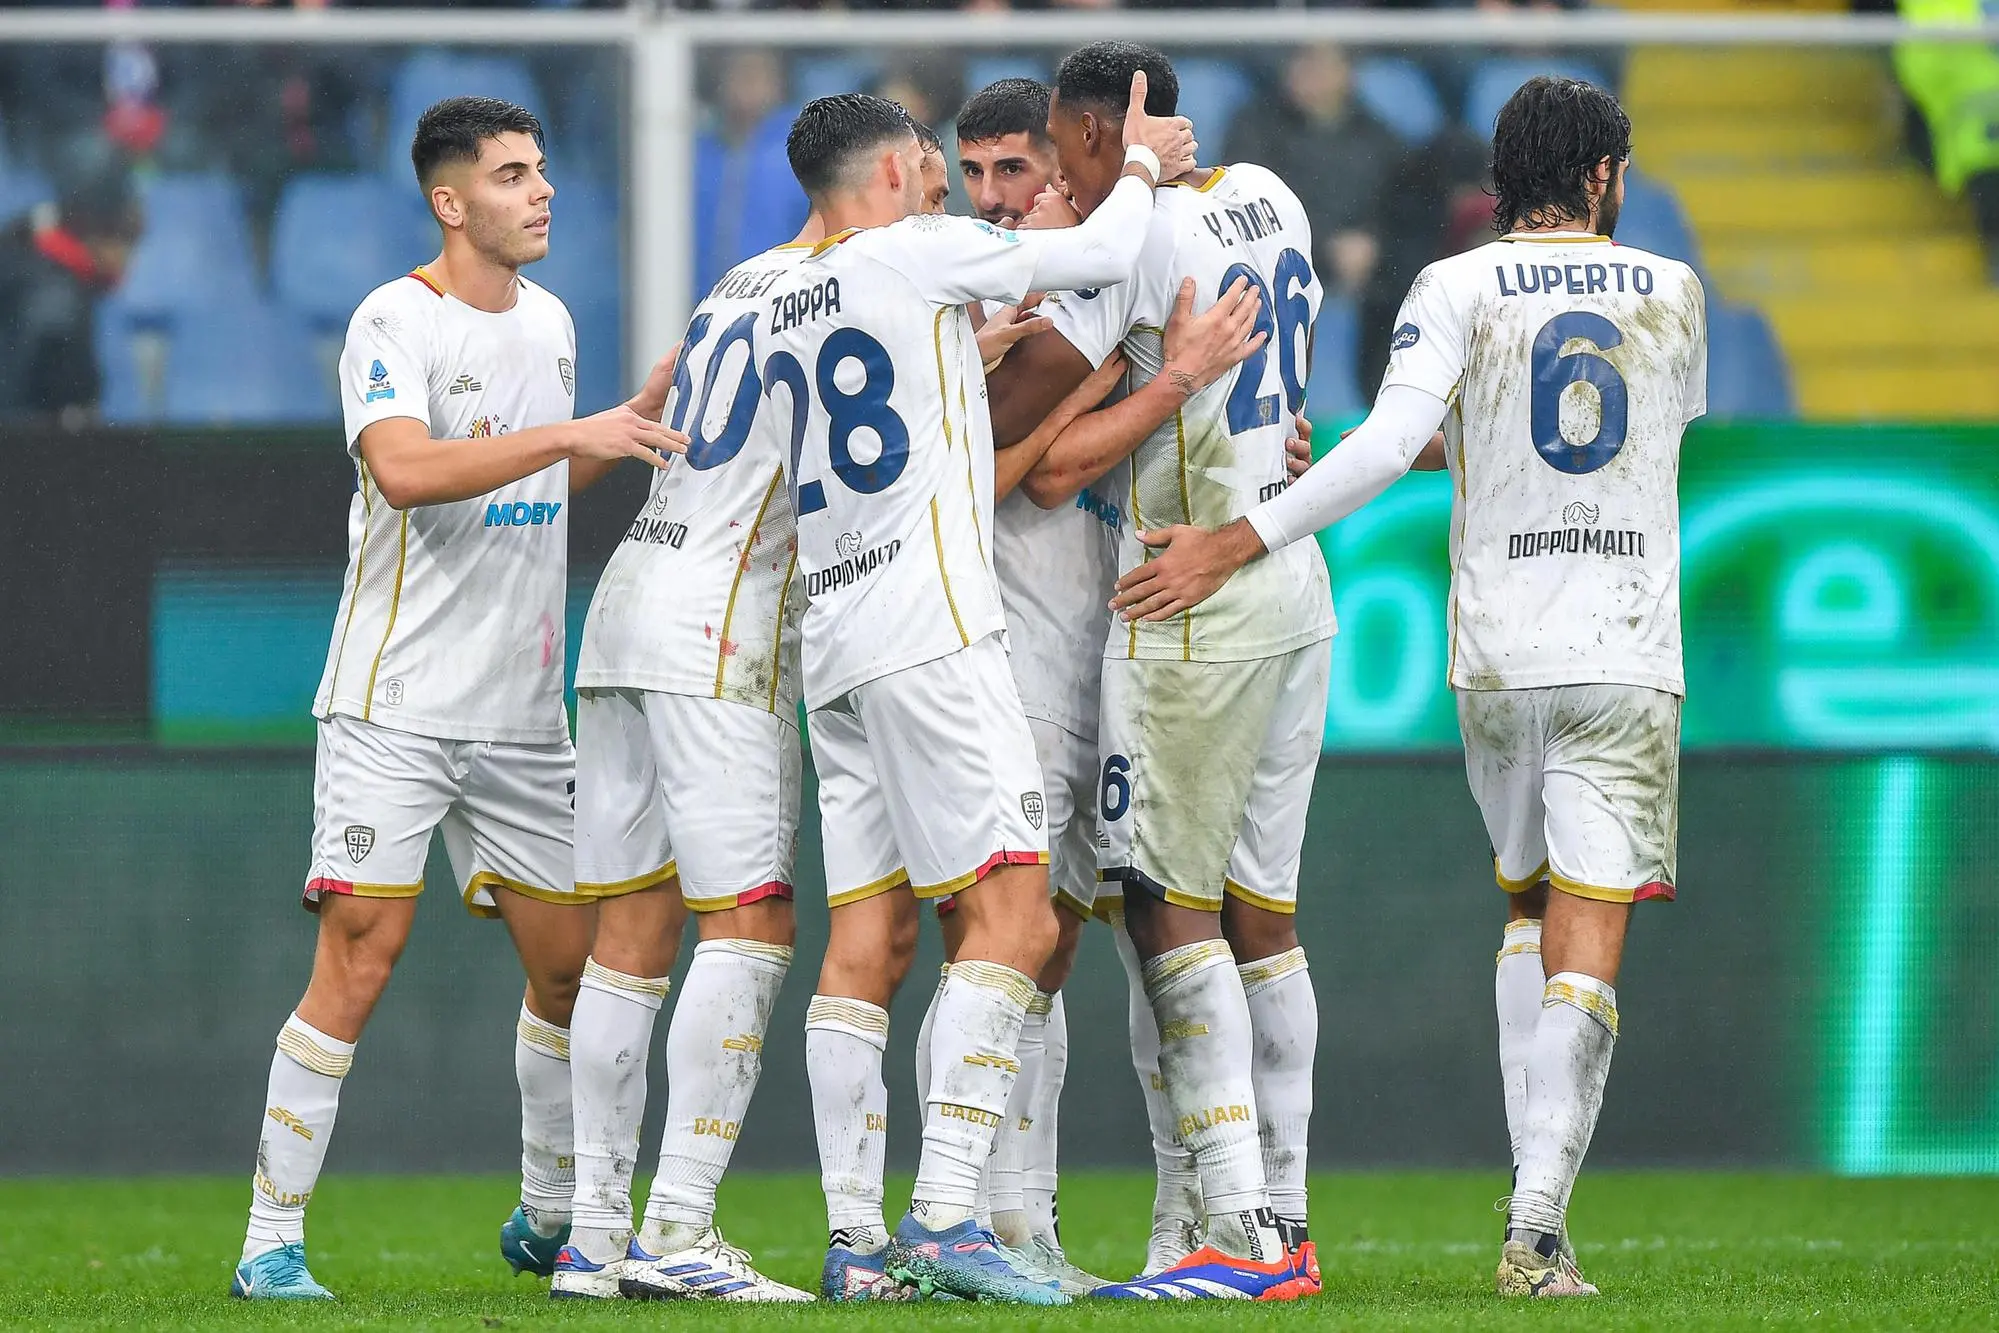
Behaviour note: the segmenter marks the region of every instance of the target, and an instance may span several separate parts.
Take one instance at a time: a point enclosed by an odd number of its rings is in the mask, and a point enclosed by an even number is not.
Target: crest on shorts
[[[344,830],[345,843],[350,860],[357,865],[363,861],[372,849],[375,842],[375,831],[371,826],[351,825]]]
[[[1032,829],[1038,830],[1042,828],[1045,808],[1042,794],[1039,790],[1021,793],[1020,802],[1023,813]]]

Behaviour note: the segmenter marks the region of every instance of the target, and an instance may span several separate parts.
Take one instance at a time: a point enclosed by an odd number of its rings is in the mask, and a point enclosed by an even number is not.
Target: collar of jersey
[[[442,298],[447,294],[429,273],[426,266],[420,265],[410,272],[407,276],[418,281],[432,292],[437,297]]]
[[[1212,169],[1211,173],[1205,181],[1197,185],[1177,180],[1166,181],[1163,188],[1192,188],[1199,192],[1205,193],[1213,189],[1223,178],[1226,172],[1226,167],[1218,166]]]
[[[816,256],[858,234],[861,228],[849,227],[826,237],[811,248],[811,255]]]
[[[1551,232],[1519,233],[1504,234],[1500,239],[1509,242],[1552,244],[1575,244],[1612,243],[1612,238],[1593,233],[1579,232]]]

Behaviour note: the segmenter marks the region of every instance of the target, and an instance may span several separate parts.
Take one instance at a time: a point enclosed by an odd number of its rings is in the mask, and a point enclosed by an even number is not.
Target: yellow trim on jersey
[[[808,241],[795,241],[780,244],[771,248],[779,251],[802,250],[811,250],[816,243]]]
[[[386,651],[398,614],[407,558],[409,518],[408,511],[403,511],[401,516],[398,563],[390,608],[382,639],[371,666],[363,704],[362,721],[371,720],[372,703],[380,662]]]
[[[961,646],[969,646],[970,641],[961,619],[950,584],[942,545],[941,524],[937,502],[934,496],[929,503],[933,532],[933,541],[941,582],[954,623],[961,640]]]
[[[1183,509],[1182,521],[1189,524],[1193,522],[1188,474],[1187,448],[1184,427],[1184,410],[1176,409],[1174,419],[1179,469],[1179,483]],[[1183,623],[1183,661],[1191,661],[1191,627],[1193,608],[1189,607],[1181,616]]]
[[[1100,893],[1097,901],[1093,904],[1092,915],[1114,929],[1123,929],[1124,907],[1121,894],[1104,895]]]
[[[1094,902],[1086,903],[1066,889],[1057,888],[1053,895],[1054,905],[1067,911],[1086,922],[1092,918],[1095,906]]]
[[[594,899],[621,896],[661,886],[677,877],[677,862],[670,858],[663,866],[622,880],[607,882],[576,881],[575,893]]]
[[[1494,863],[1495,882],[1502,890],[1510,894],[1524,892],[1532,888],[1544,878],[1549,878],[1549,863],[1545,860],[1525,878],[1513,879],[1505,876],[1499,869],[1496,857]]]
[[[714,697],[720,700],[723,696],[726,668],[729,656],[728,647],[733,614],[740,588],[771,502],[782,480],[782,468],[775,471],[747,535],[742,555],[737,561],[737,566],[726,603],[723,621],[718,639]],[[773,659],[772,668],[774,678],[777,664]]]
[[[1138,498],[1138,468],[1134,463],[1126,469],[1130,479],[1128,511],[1133,532],[1143,531],[1145,526],[1139,511]],[[1135,660],[1138,637],[1138,621],[1134,619],[1128,622],[1128,637],[1127,660]],[[1149,555],[1148,548],[1141,548],[1140,559],[1142,565]]]
[[[356,558],[355,569],[355,580],[341,634],[340,644],[335,653],[333,675],[328,691],[329,708],[333,698],[337,697],[339,673],[344,662],[345,645],[351,628],[365,567],[365,557],[369,538],[372,531],[372,501],[370,495],[369,472],[364,459],[357,462],[361,493],[364,504],[364,528]]]
[[[1224,877],[1224,893],[1250,905],[1276,914],[1295,915],[1297,903],[1283,901],[1265,896],[1251,890],[1230,878]]]
[[[790,546],[789,558],[776,610],[775,626],[772,650],[772,665],[768,707],[772,714],[776,713],[783,668],[783,653],[782,648],[789,591],[793,583],[798,561],[797,541],[795,535]],[[778,474],[780,481],[783,473],[780,467]]]
[[[1570,895],[1597,901],[1613,903],[1634,903],[1637,892],[1636,888],[1620,889],[1588,884],[1551,872],[1546,876],[1554,888]]]
[[[1451,410],[1458,413],[1459,429],[1457,433],[1458,464],[1455,480],[1457,495],[1455,519],[1457,530],[1452,545],[1451,578],[1447,598],[1448,645],[1446,682],[1447,688],[1455,679],[1455,664],[1458,653],[1458,564],[1462,557],[1464,532],[1466,520],[1466,457],[1464,445],[1464,429],[1461,405],[1454,404]]]
[[[1550,244],[1612,244],[1611,237],[1595,234],[1573,233],[1509,233],[1501,237],[1501,241],[1512,242]]]
[[[813,246],[810,253],[813,258],[859,233],[859,228],[850,227],[828,236]]]
[[[899,868],[888,875],[857,888],[829,895],[828,900],[829,909],[865,900],[907,885],[908,877],[906,869]]]
[[[954,433],[950,415],[950,392],[942,339],[942,325],[947,315],[956,311],[959,307],[939,307],[933,320],[933,344],[937,369],[941,422],[948,450],[954,450],[961,438],[965,446],[965,472],[969,494],[972,500],[971,514],[976,546],[983,561],[986,557],[981,526],[978,519],[975,479],[972,464],[967,401],[962,380],[959,387],[960,429]]]
[[[975,544],[983,561],[988,559],[983,542],[983,533],[977,496],[970,445],[969,410],[964,382],[961,378],[959,386],[959,405],[961,426],[966,437],[966,477],[971,506],[971,515],[975,538]]]
[[[1210,899],[1194,896],[1175,889],[1165,889],[1163,895],[1165,902],[1174,906],[1211,913],[1218,913],[1222,910],[1223,902],[1220,896]]]
[[[1160,188],[1191,188],[1201,193],[1207,193],[1220,183],[1226,173],[1226,167],[1217,166],[1203,183],[1196,185],[1184,181],[1174,180],[1161,183]]]
[[[496,920],[501,914],[496,907],[490,908],[474,903],[473,898],[478,891],[485,888],[503,888],[520,895],[538,901],[567,906],[582,906],[594,903],[596,898],[576,890],[564,891],[545,888],[506,878],[490,871],[480,871],[473,875],[464,888],[462,896],[467,910],[475,916]]]
[[[339,895],[377,899],[403,899],[418,897],[425,886],[422,879],[414,883],[397,885],[369,884],[347,881],[329,881],[346,883],[348,887],[345,894]],[[321,889],[322,898],[338,891]]]

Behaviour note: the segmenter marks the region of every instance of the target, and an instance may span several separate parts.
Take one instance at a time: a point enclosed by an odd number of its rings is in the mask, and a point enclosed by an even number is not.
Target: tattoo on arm
[[[1197,387],[1196,379],[1193,374],[1179,370],[1170,370],[1169,378],[1174,388],[1184,397],[1190,398],[1195,394]]]

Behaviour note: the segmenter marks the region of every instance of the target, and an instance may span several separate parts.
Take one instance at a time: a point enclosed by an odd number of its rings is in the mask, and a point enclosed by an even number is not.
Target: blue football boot
[[[1066,1305],[1071,1301],[1056,1285],[1022,1274],[1005,1260],[992,1234],[980,1228],[972,1218],[940,1231],[929,1230],[912,1214],[904,1217],[884,1255],[887,1274],[903,1284],[915,1286],[926,1297],[942,1294],[967,1299],[1041,1305]]]
[[[231,1296],[245,1300],[335,1300],[334,1295],[313,1278],[307,1267],[303,1242],[298,1242],[267,1251],[239,1264],[232,1279]]]

